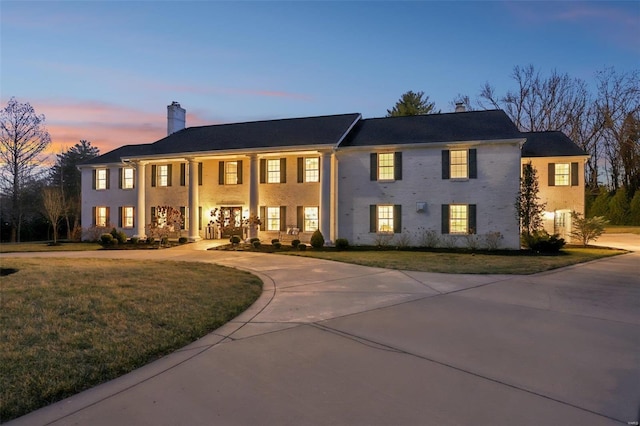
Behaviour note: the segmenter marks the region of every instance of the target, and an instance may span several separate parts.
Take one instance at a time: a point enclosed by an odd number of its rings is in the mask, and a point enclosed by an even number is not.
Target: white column
[[[331,152],[323,152],[321,157],[320,166],[321,167],[320,174],[320,207],[319,211],[320,231],[325,239],[326,244],[331,244],[330,237],[331,239],[331,184],[332,170]]]
[[[145,173],[146,167],[146,163],[142,161],[137,161],[136,164],[136,182],[135,182],[137,194],[137,199],[135,223],[135,231],[133,236],[142,239],[146,238],[145,226],[146,224],[146,202],[145,191],[146,179]]]
[[[249,213],[250,217],[258,217],[259,193],[259,162],[256,154],[249,154],[250,164],[249,196]],[[257,237],[258,231],[258,226],[249,226],[249,238],[253,238]],[[267,218],[260,218],[263,222]]]
[[[199,197],[198,174],[198,161],[194,158],[188,158],[189,166],[189,222],[188,239],[192,242],[199,241],[201,238],[199,232]]]

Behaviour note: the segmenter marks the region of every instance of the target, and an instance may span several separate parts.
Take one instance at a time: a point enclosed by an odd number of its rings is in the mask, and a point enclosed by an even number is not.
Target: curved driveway
[[[235,252],[205,251],[208,241],[163,251],[14,254],[32,256],[117,257],[211,262],[246,269],[259,275],[265,283],[263,295],[250,309],[224,326],[187,347],[131,373],[13,421],[13,425],[482,425],[626,424],[640,420],[640,254],[634,253],[529,276],[483,275],[453,275],[386,270],[297,257]],[[640,237],[604,236],[600,243],[640,249]]]

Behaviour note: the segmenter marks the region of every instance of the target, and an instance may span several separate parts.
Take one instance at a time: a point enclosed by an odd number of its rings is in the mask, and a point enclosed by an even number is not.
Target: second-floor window
[[[569,163],[556,163],[554,173],[554,181],[556,186],[568,186],[570,182],[570,167]]]
[[[388,152],[386,153],[371,153],[370,158],[370,179],[372,180],[393,181],[402,179],[402,152]]]
[[[99,190],[104,190],[109,189],[109,169],[103,168],[94,170],[94,189]]]
[[[267,159],[266,162],[267,179],[267,183],[281,183],[281,176],[280,159]]]
[[[442,150],[442,179],[460,179],[464,180],[477,178],[477,149],[459,149],[457,150]]]
[[[234,185],[238,183],[238,161],[228,161],[224,163],[225,165],[225,183]]]
[[[121,188],[124,189],[133,189],[135,185],[135,170],[132,168],[122,168],[121,175]]]
[[[304,158],[304,162],[305,182],[319,182],[319,158]]]
[[[159,165],[157,168],[157,182],[158,186],[170,186],[168,185],[169,179],[169,169],[168,165]]]
[[[548,163],[548,186],[578,186],[580,177],[579,168],[579,163],[575,162],[570,163]]]

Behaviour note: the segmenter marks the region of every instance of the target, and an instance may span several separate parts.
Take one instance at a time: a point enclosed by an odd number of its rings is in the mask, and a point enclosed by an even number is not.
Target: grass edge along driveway
[[[32,411],[124,374],[176,350],[216,329],[248,308],[262,293],[262,281],[255,276],[243,271],[206,263],[162,262],[99,259],[23,258],[2,258],[2,270],[18,269],[18,272],[0,277],[0,324],[0,423]]]

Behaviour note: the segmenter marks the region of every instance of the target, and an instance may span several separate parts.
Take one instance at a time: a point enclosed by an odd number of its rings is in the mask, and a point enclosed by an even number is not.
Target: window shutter
[[[198,209],[198,214],[199,230],[202,230],[203,228],[203,221],[202,210],[202,206],[199,206]]]
[[[261,221],[260,228],[261,231],[265,231],[266,229],[266,224],[267,220],[266,215],[266,207],[264,206],[260,206],[259,209],[259,217]]]
[[[548,166],[548,186],[555,186],[555,163],[549,163]]]
[[[260,159],[260,183],[266,183],[266,159]]]
[[[96,217],[97,213],[97,209],[94,205],[94,207],[92,207],[92,225],[95,226],[96,226],[97,222]],[[95,169],[94,172],[95,174]]]
[[[105,221],[107,226],[110,227],[111,227],[110,214],[110,207],[106,207],[106,221]]]
[[[184,230],[185,228],[186,230],[186,208],[185,206],[181,206],[180,208],[180,212],[182,220],[182,223],[180,229]]]
[[[477,149],[469,149],[468,153],[469,167],[469,178],[472,179],[477,179]]]
[[[118,212],[118,226],[121,227],[122,227],[123,223],[123,207],[119,207]]]
[[[106,169],[106,189],[110,189],[110,169]]]
[[[441,207],[441,233],[444,234],[449,234],[449,205],[444,203]]]
[[[157,167],[156,165],[152,165],[151,168],[151,186],[154,187],[156,186],[157,172]]]
[[[219,185],[224,185],[225,181],[225,165],[224,161],[219,161]]]
[[[286,158],[281,158],[280,161],[280,183],[286,183]]]
[[[167,186],[172,186],[172,164],[168,164],[167,167]]]
[[[577,162],[573,162],[572,164],[571,162],[571,186],[578,186],[579,184],[579,174],[578,170],[579,170],[578,164]]]
[[[449,179],[450,177],[450,154],[449,150],[442,150],[442,179]]]
[[[156,207],[151,207],[151,221],[154,222],[157,220],[156,215]]]
[[[136,215],[135,213],[136,207],[133,207],[132,215],[133,215],[132,219],[132,223],[135,228],[136,225]]]
[[[394,179],[397,180],[402,180],[402,152],[395,152],[394,155]]]
[[[393,211],[394,229],[394,233],[401,233],[402,231],[401,216],[401,205],[394,205]]]
[[[186,163],[180,163],[180,186],[186,186]]]
[[[198,164],[198,184],[200,187],[203,183],[203,164],[204,163],[200,162]]]
[[[93,178],[92,179],[92,189],[94,189],[94,191],[97,187],[97,183],[96,185],[97,179],[97,171],[98,170],[94,169],[92,171]],[[94,216],[94,223],[95,221],[95,214]]]
[[[476,208],[476,204],[471,204],[469,205],[468,206],[468,233],[471,234],[477,234]]]
[[[286,206],[281,206],[280,209],[280,231],[286,231],[287,227],[286,218]]]
[[[237,163],[237,184],[242,184],[243,182],[243,162],[242,160],[238,160]]]
[[[370,180],[373,181],[377,181],[378,173],[378,164],[377,153],[371,153],[370,156]],[[371,231],[374,232],[376,231]]]
[[[121,189],[123,188],[123,168],[119,168],[118,171],[119,180],[119,184],[118,188]]]
[[[304,231],[304,207],[302,206],[297,206],[297,227],[301,230],[299,231]]]
[[[302,157],[298,157],[297,160],[297,182],[299,183],[303,183],[304,181],[304,158]]]
[[[370,205],[370,230],[369,232],[373,233],[377,232],[377,206],[375,205]]]

